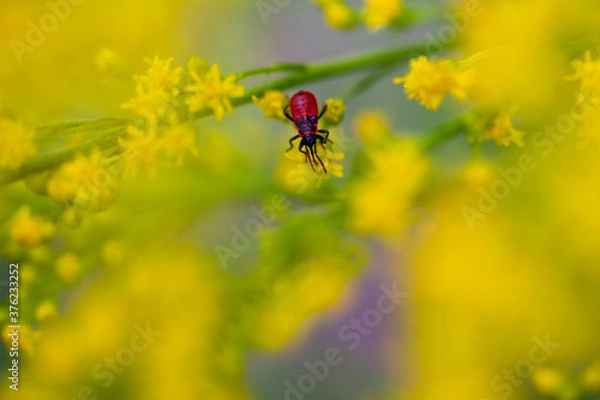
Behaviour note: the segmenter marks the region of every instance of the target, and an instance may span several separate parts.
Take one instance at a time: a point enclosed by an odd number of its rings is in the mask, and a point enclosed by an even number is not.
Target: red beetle
[[[301,139],[298,149],[301,153],[305,154],[307,160],[313,169],[317,159],[322,167],[325,173],[328,173],[325,167],[317,152],[317,147],[315,146],[319,141],[323,146],[328,142],[334,143],[328,139],[329,131],[324,129],[318,130],[318,122],[328,108],[326,104],[320,113],[318,111],[318,104],[316,98],[313,93],[306,91],[300,91],[293,95],[288,106],[285,108],[284,113],[287,118],[295,124],[298,134],[289,140],[290,146],[286,151],[290,151],[293,147],[293,141],[299,138]],[[291,108],[291,115],[287,112]],[[307,150],[302,150],[306,147]]]

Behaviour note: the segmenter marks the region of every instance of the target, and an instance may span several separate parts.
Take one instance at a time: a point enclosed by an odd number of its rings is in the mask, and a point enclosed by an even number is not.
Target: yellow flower
[[[408,216],[413,198],[416,194],[429,168],[429,162],[421,154],[417,144],[411,141],[392,139],[387,146],[367,151],[367,158],[370,163],[366,175],[355,183],[349,196],[349,209],[348,226],[355,232],[363,234],[375,234],[385,236],[395,236],[400,234],[409,221]]]
[[[357,21],[357,17],[350,7],[342,1],[338,0],[317,0],[315,1],[323,10],[324,21],[331,27],[335,29],[347,29],[355,25]]]
[[[596,361],[589,365],[584,372],[583,380],[583,384],[586,389],[591,392],[600,392],[600,361]]]
[[[119,74],[125,71],[126,68],[125,63],[121,56],[115,51],[112,49],[106,48],[102,48],[96,55],[94,59],[94,63],[96,67],[100,72],[110,74]]]
[[[467,164],[460,174],[460,178],[469,188],[476,189],[482,186],[492,184],[496,176],[496,174],[492,164],[482,160],[476,160]]]
[[[141,170],[151,176],[155,174],[157,166],[159,162],[158,154],[160,149],[154,130],[150,130],[150,132],[145,132],[133,126],[129,126],[127,130],[127,136],[124,138],[119,138],[119,143],[123,148],[123,158],[125,166],[125,177],[135,178]]]
[[[368,110],[360,113],[356,118],[354,125],[355,133],[360,140],[367,145],[372,145],[383,142],[389,135],[390,130],[387,118],[382,112],[374,110]]]
[[[200,156],[197,147],[197,139],[195,131],[192,128],[181,125],[177,125],[166,130],[163,134],[160,145],[166,152],[167,156],[175,160],[176,166],[181,166],[183,163],[183,159],[187,151],[196,157]]]
[[[580,80],[580,94],[579,98],[581,102],[588,94],[595,97],[600,95],[600,60],[592,60],[590,51],[586,51],[583,60],[574,60],[571,64],[575,71],[572,75],[566,76],[565,79],[570,80]]]
[[[293,170],[293,174],[301,176],[305,181],[312,182],[315,187],[320,187],[323,180],[328,180],[332,175],[339,178],[343,177],[343,165],[338,162],[344,159],[345,155],[341,152],[334,152],[329,149],[318,148],[318,157],[323,161],[327,173],[324,172],[319,162],[313,163],[314,171],[307,160],[305,155],[294,149],[291,151],[285,153],[285,157],[296,162],[295,170]]]
[[[119,242],[115,241],[110,241],[105,244],[102,248],[101,252],[103,260],[110,266],[115,266],[121,263],[123,256],[124,251],[122,246]]]
[[[27,355],[31,357],[34,353],[35,345],[41,336],[41,332],[32,330],[30,326],[22,323],[19,329],[19,347],[24,350]],[[2,329],[2,340],[7,349],[12,348],[12,339],[9,335],[14,330],[7,325]]]
[[[186,90],[193,93],[187,101],[190,113],[200,111],[207,107],[213,110],[215,116],[218,121],[222,120],[226,111],[229,115],[233,113],[233,108],[231,104],[231,98],[238,98],[243,96],[245,91],[244,86],[237,84],[233,75],[222,77],[218,65],[214,64],[205,74],[201,75],[190,72],[195,83],[187,87]]]
[[[558,370],[549,368],[537,368],[532,375],[532,379],[533,383],[540,393],[549,396],[556,395],[560,389],[563,384],[564,378],[562,374]]]
[[[10,227],[10,237],[13,242],[24,246],[35,247],[45,240],[53,236],[55,232],[55,226],[49,221],[42,217],[32,216],[28,206],[22,206],[13,218]]]
[[[37,147],[34,142],[35,132],[22,124],[4,118],[0,118],[0,167],[12,169],[18,168],[30,157],[37,152]]]
[[[409,99],[417,99],[425,108],[436,111],[446,95],[450,94],[459,99],[466,99],[470,85],[472,72],[469,70],[461,70],[456,63],[449,60],[436,60],[430,61],[426,56],[421,56],[416,59],[411,60],[409,64],[410,68],[410,72],[405,76],[394,79],[395,84],[403,84],[408,95]]]
[[[156,122],[160,117],[166,117],[171,119],[176,118],[175,112],[172,104],[175,98],[180,92],[179,84],[181,80],[183,68],[179,67],[172,69],[171,65],[173,58],[162,60],[157,56],[152,60],[147,60],[150,66],[145,75],[135,76],[137,97],[122,105],[123,109],[131,109],[140,116],[147,119],[152,122]]]
[[[330,126],[336,126],[341,122],[344,117],[346,109],[343,99],[327,99],[326,102],[327,109],[323,117],[326,123]]]
[[[266,92],[260,100],[257,96],[252,96],[253,101],[265,114],[265,118],[270,118],[274,119],[287,120],[284,114],[284,110],[289,104],[289,100],[283,92],[275,90],[271,90]]]
[[[511,117],[504,115],[500,115],[494,119],[491,127],[483,134],[483,139],[493,139],[498,145],[506,147],[513,143],[520,147],[524,147],[523,137],[524,133],[518,130],[513,127]]]
[[[402,12],[402,4],[401,0],[365,0],[365,7],[363,17],[368,30],[372,32],[376,32],[399,18]]]
[[[39,322],[43,322],[49,320],[53,318],[58,314],[56,304],[49,300],[43,302],[36,308],[35,313],[36,318]]]
[[[56,273],[66,282],[73,282],[79,274],[80,270],[80,261],[78,256],[72,253],[67,253],[63,255],[56,261],[55,268]]]
[[[51,173],[47,186],[47,192],[56,202],[73,202],[79,206],[89,207],[94,210],[103,210],[113,202],[116,196],[117,177],[105,167],[101,152],[97,149],[87,156],[82,154],[77,155],[74,159],[61,165],[57,170]]]

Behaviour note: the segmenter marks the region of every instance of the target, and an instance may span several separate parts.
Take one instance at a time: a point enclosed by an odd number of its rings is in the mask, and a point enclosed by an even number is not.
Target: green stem
[[[125,127],[121,127],[105,134],[97,138],[70,148],[43,155],[35,158],[24,165],[15,171],[2,171],[0,174],[0,185],[6,185],[17,181],[30,174],[39,173],[57,167],[66,161],[72,159],[78,154],[90,152],[95,148],[106,149],[117,145],[119,137],[125,131]]]
[[[436,127],[421,139],[421,147],[425,153],[426,152],[451,139],[465,132],[465,125],[464,118],[467,113]]]
[[[101,131],[123,127],[133,122],[132,120],[111,118],[102,118],[104,119],[92,120],[85,120],[63,121],[55,122],[36,126],[36,134],[38,139],[42,139],[56,133],[74,133],[84,131],[88,132],[95,131]]]
[[[390,72],[392,68],[382,68],[364,77],[346,90],[340,97],[347,103],[351,99],[357,96],[362,94],[386,76]]]
[[[241,72],[233,75],[235,75],[237,80],[241,80],[253,76],[267,74],[282,72],[302,72],[306,70],[306,64],[280,63],[273,65],[269,67],[264,67]]]
[[[237,107],[245,105],[251,102],[253,96],[259,96],[269,90],[278,90],[282,91],[310,83],[353,73],[369,68],[382,68],[386,69],[404,62],[411,58],[427,51],[427,43],[419,42],[369,54],[362,54],[327,62],[311,64],[277,64],[273,66],[239,73],[238,76],[249,76],[267,72],[296,71],[298,73],[257,86],[246,92],[243,97],[232,100],[233,107]],[[89,140],[84,144],[68,149],[40,156],[30,161],[15,171],[0,172],[0,185],[8,184],[19,180],[31,173],[38,173],[48,169],[53,168],[70,159],[80,152],[89,151],[96,147],[101,149],[115,145],[118,141],[118,137],[124,133],[126,127],[130,120],[102,119],[91,121],[74,121],[64,122],[38,127],[45,134],[51,134],[58,130],[77,131],[111,129],[110,133]],[[213,114],[212,110],[206,109],[193,115],[192,120],[208,117]]]

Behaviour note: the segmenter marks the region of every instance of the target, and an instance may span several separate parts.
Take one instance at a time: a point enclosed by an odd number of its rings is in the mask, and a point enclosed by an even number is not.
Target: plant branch
[[[427,44],[422,42],[401,45],[394,49],[365,54],[361,54],[321,63],[297,64],[275,64],[274,66],[242,72],[235,75],[246,77],[271,72],[296,72],[291,75],[255,87],[247,91],[243,97],[232,100],[232,106],[237,107],[251,103],[253,96],[259,96],[269,90],[278,90],[283,91],[306,84],[358,72],[365,69],[380,68],[384,70],[405,62],[410,58],[426,52]],[[86,152],[97,147],[101,149],[116,145],[119,136],[125,133],[125,127],[133,121],[122,119],[102,119],[87,121],[67,121],[37,127],[42,137],[60,132],[98,131],[109,129],[109,133],[89,140],[81,145],[36,157],[15,171],[0,171],[0,185],[5,185],[19,180],[31,173],[38,173],[57,166],[73,157],[80,152]],[[213,114],[212,110],[206,109],[192,115],[193,120],[207,117]],[[365,81],[362,85],[370,85],[371,81]]]

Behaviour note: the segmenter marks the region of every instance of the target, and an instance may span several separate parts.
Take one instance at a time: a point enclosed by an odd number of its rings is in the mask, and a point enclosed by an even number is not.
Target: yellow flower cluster
[[[265,92],[262,98],[258,98],[257,96],[252,96],[253,101],[265,114],[265,118],[277,119],[285,121],[287,120],[284,114],[284,110],[289,104],[289,99],[283,92],[275,90],[272,90]]]
[[[592,52],[589,50],[584,53],[583,59],[578,59],[571,62],[574,73],[564,77],[568,81],[573,81],[578,82],[579,86],[577,101],[586,114],[578,133],[581,138],[584,146],[591,143],[600,144],[600,134],[598,130],[598,124],[600,121],[600,60],[592,60]]]
[[[584,55],[583,60],[574,60],[571,64],[575,72],[571,75],[565,77],[566,80],[580,81],[580,101],[583,101],[584,96],[593,97],[600,97],[600,60],[592,60],[591,51],[587,50]]]
[[[344,103],[343,99],[327,99],[325,103],[327,107],[326,111],[323,117],[325,124],[329,126],[337,126],[343,119],[346,111],[346,107]]]
[[[125,177],[136,177],[141,170],[152,175],[160,164],[168,165],[172,162],[177,166],[182,166],[185,154],[198,155],[196,144],[197,133],[194,124],[184,122],[190,119],[188,112],[198,111],[206,105],[213,106],[218,119],[223,115],[213,99],[204,105],[200,98],[216,91],[221,102],[226,100],[226,95],[213,79],[215,74],[202,73],[206,62],[196,57],[188,61],[189,75],[184,74],[183,68],[171,66],[173,59],[162,60],[157,57],[150,61],[150,66],[145,75],[135,76],[137,97],[122,106],[134,110],[142,119],[141,123],[129,126],[125,136],[118,140],[123,149],[123,163],[125,167]],[[205,79],[211,82],[200,94],[197,79]],[[195,79],[197,84],[184,86],[189,79]],[[184,90],[197,92],[186,98]]]
[[[350,28],[356,25],[359,20],[359,16],[353,9],[348,6],[344,0],[313,0],[317,5],[322,8],[324,20],[332,28],[341,30]]]
[[[395,138],[384,131],[380,133],[381,141],[374,142],[368,141],[364,157],[367,163],[361,167],[364,171],[364,175],[353,183],[348,197],[349,205],[349,215],[347,221],[349,227],[352,231],[362,234],[372,234],[388,237],[399,235],[409,223],[409,213],[411,209],[413,199],[418,192],[429,169],[429,161],[425,158],[416,142],[404,139]],[[373,137],[359,131],[358,137]],[[366,118],[371,120],[376,116],[367,113]],[[358,122],[357,126],[365,126],[365,122]],[[384,121],[377,124],[384,127]]]
[[[42,217],[32,215],[29,207],[26,206],[21,207],[13,218],[10,225],[9,232],[11,240],[15,243],[23,246],[34,247],[39,245],[46,240],[55,235],[55,227],[53,223]]]
[[[279,173],[282,182],[286,186],[291,181],[308,183],[316,188],[320,187],[324,180],[328,180],[333,176],[340,178],[344,175],[343,165],[339,162],[345,158],[345,153],[334,151],[327,147],[323,148],[319,145],[317,145],[318,156],[322,161],[327,173],[324,172],[318,160],[311,165],[306,156],[300,152],[295,148],[285,153]]]
[[[363,17],[368,30],[372,32],[376,32],[398,19],[401,15],[402,11],[402,4],[401,0],[365,0],[365,8],[363,13]]]
[[[276,350],[288,343],[301,329],[311,315],[344,301],[343,292],[348,282],[356,272],[361,261],[360,254],[355,246],[349,246],[332,223],[320,215],[311,213],[284,220],[279,228],[267,231],[261,237],[260,251],[262,263],[260,269],[255,270],[248,280],[259,287],[252,302],[246,304],[245,317],[248,335],[255,346],[265,349]],[[265,328],[260,331],[254,330],[255,325]]]
[[[408,95],[409,99],[416,99],[426,108],[432,110],[437,110],[441,103],[448,94],[451,94],[458,99],[466,99],[468,95],[472,79],[472,70],[461,68],[459,63],[449,60],[429,60],[426,56],[421,56],[416,59],[411,60],[409,65],[410,69],[409,73],[403,77],[399,77],[393,80],[395,84],[403,84]]]
[[[37,146],[34,141],[35,136],[35,132],[22,124],[5,118],[0,118],[0,168],[15,169],[21,166],[26,160],[37,152]]]
[[[238,98],[243,96],[245,91],[244,86],[237,84],[235,75],[231,75],[222,77],[218,65],[214,64],[209,68],[197,68],[198,63],[189,68],[189,73],[192,79],[193,83],[186,87],[186,91],[193,93],[187,100],[190,112],[196,112],[208,108],[212,109],[217,120],[220,121],[224,118],[225,112],[232,115],[233,109],[231,102],[231,98]]]
[[[105,159],[100,151],[96,149],[90,155],[79,154],[74,159],[63,164],[50,174],[47,184],[47,194],[57,202],[68,205],[72,205],[78,208],[90,209],[94,211],[104,210],[113,203],[117,196],[118,180],[117,172],[109,168],[109,160]]]
[[[80,260],[78,256],[72,253],[66,253],[61,255],[57,261],[56,260],[55,269],[56,273],[66,282],[71,283],[75,281],[79,274],[81,269]]]
[[[139,116],[149,121],[150,126],[154,126],[162,119],[172,122],[177,120],[176,108],[176,96],[180,94],[180,84],[182,77],[183,67],[171,68],[173,58],[161,60],[158,56],[151,60],[147,60],[150,66],[146,73],[147,74],[135,76],[136,86],[136,97],[123,105],[123,109],[131,109]]]
[[[308,316],[331,306],[340,298],[349,276],[348,272],[343,269],[335,258],[322,258],[303,263],[297,266],[299,273],[295,276],[278,280],[268,298],[267,305],[258,309],[255,317],[257,325],[265,328],[253,336],[254,344],[261,349],[276,350],[282,347],[298,332],[300,327],[305,323]]]
[[[512,117],[505,115],[498,115],[493,121],[491,126],[484,134],[482,138],[494,140],[499,146],[507,147],[513,143],[520,147],[524,146],[523,138],[524,134],[523,132],[514,128],[512,122]]]
[[[330,27],[341,30],[351,28],[363,21],[368,31],[374,33],[391,24],[399,20],[402,15],[403,7],[401,0],[365,0],[363,10],[359,13],[349,6],[345,0],[313,0],[322,10],[325,21]]]

